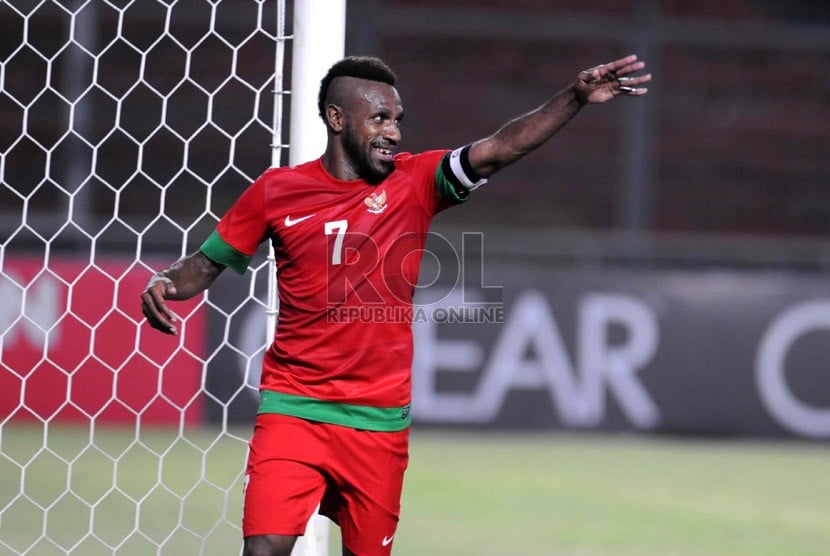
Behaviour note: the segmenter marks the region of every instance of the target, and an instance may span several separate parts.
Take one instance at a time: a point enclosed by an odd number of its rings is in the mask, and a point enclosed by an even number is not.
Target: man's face
[[[393,158],[401,138],[400,127],[403,111],[400,98],[395,88],[384,83],[362,80],[355,80],[356,86],[351,90],[344,103],[344,126],[341,139],[348,163],[358,176],[370,183],[379,183],[394,170]]]

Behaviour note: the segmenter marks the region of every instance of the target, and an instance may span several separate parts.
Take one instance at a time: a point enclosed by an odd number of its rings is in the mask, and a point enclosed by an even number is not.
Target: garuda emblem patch
[[[388,206],[386,202],[388,196],[384,190],[379,193],[373,193],[364,199],[364,203],[366,204],[368,212],[375,214],[381,214]]]

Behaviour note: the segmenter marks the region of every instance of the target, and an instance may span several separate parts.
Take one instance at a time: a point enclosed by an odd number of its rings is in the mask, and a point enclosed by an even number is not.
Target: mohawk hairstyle
[[[325,121],[325,108],[329,87],[333,79],[340,77],[351,77],[385,83],[389,85],[394,85],[396,81],[396,74],[379,58],[367,56],[349,56],[335,63],[321,81],[318,97],[318,108],[320,117]]]

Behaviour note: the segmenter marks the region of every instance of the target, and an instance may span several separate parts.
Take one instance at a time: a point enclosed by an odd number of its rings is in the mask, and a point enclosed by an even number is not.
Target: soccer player
[[[327,147],[320,158],[297,166],[269,169],[240,196],[198,251],[153,276],[142,294],[142,309],[151,326],[169,334],[177,334],[176,319],[166,300],[185,300],[205,290],[227,266],[242,274],[262,241],[273,242],[279,275],[279,317],[275,339],[263,358],[261,401],[249,445],[242,524],[245,555],[288,555],[316,507],[341,527],[344,555],[389,555],[399,517],[403,475],[408,462],[412,354],[411,305],[424,241],[433,216],[442,210],[465,201],[487,178],[547,141],[586,104],[607,102],[619,96],[644,96],[650,74],[636,75],[645,65],[633,55],[580,72],[575,81],[538,108],[512,120],[491,135],[454,150],[437,150],[414,154],[398,152],[404,113],[392,70],[376,57],[347,57],[332,66],[320,84],[319,111],[327,130]]]

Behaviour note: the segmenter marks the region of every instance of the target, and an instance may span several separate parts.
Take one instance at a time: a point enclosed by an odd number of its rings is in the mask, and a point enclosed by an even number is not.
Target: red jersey
[[[432,217],[441,210],[463,200],[442,175],[441,163],[448,150],[416,154],[402,153],[395,157],[395,170],[376,186],[362,180],[342,181],[329,176],[320,159],[297,166],[270,169],[254,182],[223,217],[201,250],[211,259],[243,273],[261,241],[271,239],[276,255],[280,306],[275,338],[264,358],[261,384],[262,400],[261,412],[273,412],[374,430],[399,430],[409,423],[413,347],[411,325],[413,295],[418,276],[423,247]]]

